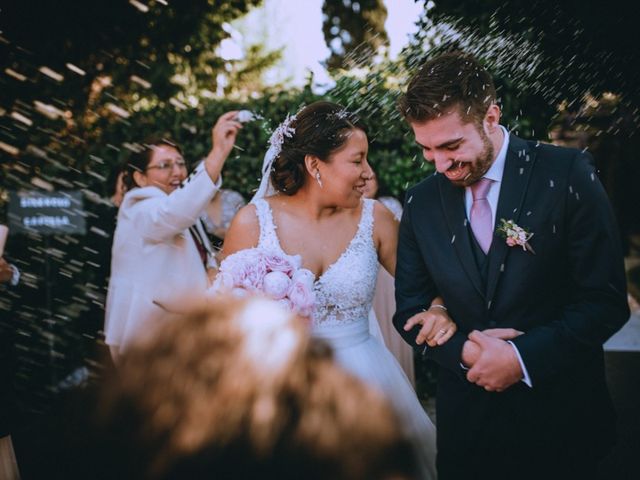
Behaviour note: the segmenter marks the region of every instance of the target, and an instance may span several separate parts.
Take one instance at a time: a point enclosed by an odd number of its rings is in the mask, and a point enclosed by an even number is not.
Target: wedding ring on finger
[[[447,330],[443,328],[438,331],[438,335],[445,335],[447,332]]]

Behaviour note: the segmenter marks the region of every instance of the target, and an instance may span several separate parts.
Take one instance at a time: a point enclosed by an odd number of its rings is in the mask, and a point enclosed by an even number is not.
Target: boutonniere
[[[521,246],[523,250],[528,251],[535,255],[535,252],[528,242],[535,235],[529,232],[528,230],[519,226],[511,220],[500,219],[500,224],[497,229],[497,233],[505,239],[508,246],[512,247],[517,246]]]

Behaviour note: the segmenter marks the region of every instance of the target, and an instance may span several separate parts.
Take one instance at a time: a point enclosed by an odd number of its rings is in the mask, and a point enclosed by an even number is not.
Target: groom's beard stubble
[[[456,186],[464,188],[475,183],[483,177],[490,168],[494,160],[494,156],[495,150],[488,136],[483,130],[479,132],[483,142],[483,149],[476,158],[475,161],[469,162],[469,173],[462,181],[451,181]]]

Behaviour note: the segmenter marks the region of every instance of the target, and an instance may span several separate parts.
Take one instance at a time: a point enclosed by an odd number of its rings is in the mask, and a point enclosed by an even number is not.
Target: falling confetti
[[[82,69],[79,67],[75,65],[70,63],[66,63],[66,67],[70,70],[79,75],[84,76],[86,75],[86,72]]]
[[[57,72],[46,66],[43,66],[39,68],[40,72],[58,82],[62,82],[64,80],[64,76],[61,74]]]

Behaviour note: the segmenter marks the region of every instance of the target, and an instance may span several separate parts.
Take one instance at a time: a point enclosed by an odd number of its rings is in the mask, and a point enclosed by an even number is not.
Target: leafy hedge
[[[178,110],[170,103],[153,110],[134,114],[126,120],[100,126],[100,143],[90,146],[87,155],[88,169],[96,169],[99,174],[90,189],[101,193],[100,177],[106,177],[109,169],[126,158],[128,151],[123,145],[127,142],[139,141],[151,133],[163,133],[179,143],[188,160],[194,161],[205,156],[211,145],[211,128],[221,114],[231,109],[247,109],[257,113],[262,119],[245,125],[238,138],[234,152],[225,165],[224,176],[225,186],[238,191],[248,199],[258,186],[262,161],[271,132],[285,116],[316,100],[325,99],[339,103],[359,113],[364,119],[369,132],[370,148],[369,159],[376,171],[381,182],[386,185],[392,194],[401,198],[409,185],[419,180],[431,171],[430,166],[424,162],[407,125],[396,110],[397,92],[384,87],[381,75],[375,74],[363,79],[344,77],[338,81],[335,87],[321,96],[313,93],[310,88],[277,92],[266,92],[259,98],[242,103],[224,100],[212,100],[193,108]]]
[[[98,174],[91,178],[85,176],[90,189],[105,194],[100,179],[108,177],[108,171],[126,158],[128,151],[124,144],[139,141],[152,133],[162,133],[176,141],[182,148],[187,159],[194,162],[206,155],[211,145],[211,128],[220,115],[231,109],[247,109],[259,114],[261,120],[246,124],[238,137],[233,155],[227,162],[224,172],[225,186],[239,192],[248,199],[258,186],[262,161],[272,130],[289,114],[314,101],[322,99],[333,101],[359,113],[367,125],[370,145],[369,160],[376,172],[380,182],[388,193],[402,199],[407,188],[432,172],[433,166],[425,162],[409,128],[397,109],[398,89],[388,86],[389,72],[379,71],[360,78],[341,76],[333,88],[322,95],[314,94],[309,86],[300,90],[262,92],[260,97],[241,102],[218,99],[202,102],[195,108],[177,109],[171,104],[167,103],[151,110],[135,113],[126,120],[112,121],[101,119],[95,126],[95,144],[85,145],[71,156],[84,159],[85,166],[77,165],[82,170],[95,170]],[[503,123],[525,137],[538,136],[546,140],[546,126],[550,120],[549,105],[540,103],[538,99],[517,95],[516,88],[499,76],[496,80],[503,112]]]

